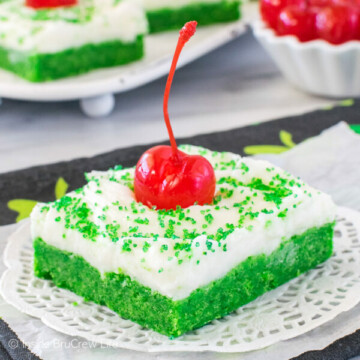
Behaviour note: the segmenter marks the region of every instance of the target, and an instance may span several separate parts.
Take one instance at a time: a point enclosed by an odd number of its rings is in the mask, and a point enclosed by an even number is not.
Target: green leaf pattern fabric
[[[18,213],[16,220],[18,222],[29,217],[33,209],[38,202],[38,201],[34,200],[24,199],[13,199],[8,202],[8,207],[9,209]],[[54,193],[55,195],[55,199],[58,199],[62,197],[66,194],[68,188],[68,184],[64,178],[60,177],[57,181],[55,185]]]
[[[246,146],[244,149],[244,153],[248,155],[267,154],[279,154],[284,152],[292,148],[296,145],[293,141],[292,136],[292,134],[282,129],[279,133],[279,138],[283,146],[279,145],[256,145]]]

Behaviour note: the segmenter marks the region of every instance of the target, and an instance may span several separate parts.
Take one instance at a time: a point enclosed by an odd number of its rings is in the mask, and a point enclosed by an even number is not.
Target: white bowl
[[[268,27],[261,21],[258,21],[253,24],[254,35],[269,53],[272,58],[288,80],[295,86],[305,91],[316,95],[339,98],[360,96],[360,41],[352,41],[339,45],[333,45],[323,40],[316,40],[302,43],[294,36],[277,36],[273,30]]]

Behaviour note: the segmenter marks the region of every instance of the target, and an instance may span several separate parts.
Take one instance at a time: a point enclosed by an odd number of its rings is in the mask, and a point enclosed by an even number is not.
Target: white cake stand
[[[20,100],[45,102],[58,101],[79,100],[82,111],[90,117],[103,117],[111,113],[115,105],[114,94],[127,91],[143,85],[163,76],[168,73],[178,36],[178,31],[147,36],[145,42],[145,56],[142,60],[129,65],[107,69],[95,71],[85,75],[47,83],[36,84],[25,81],[10,73],[0,70],[0,97]],[[245,32],[246,26],[244,21],[238,21],[224,25],[218,25],[201,28],[197,31],[197,35],[191,40],[184,50],[179,63],[179,67],[183,66],[188,63],[230,41]]]

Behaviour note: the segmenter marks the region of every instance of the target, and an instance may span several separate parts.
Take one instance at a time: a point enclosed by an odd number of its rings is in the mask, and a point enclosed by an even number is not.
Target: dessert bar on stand
[[[114,94],[127,91],[152,81],[166,74],[170,65],[174,42],[178,33],[172,29],[180,28],[178,23],[198,19],[201,26],[197,37],[184,53],[180,67],[228,42],[237,37],[245,31],[245,22],[239,18],[249,12],[248,8],[255,8],[256,4],[246,4],[242,6],[235,0],[185,0],[173,0],[169,6],[168,1],[152,1],[148,0],[143,3],[132,0],[123,0],[118,2],[93,0],[10,0],[0,3],[0,97],[31,101],[62,101],[79,99],[82,111],[87,115],[93,117],[101,117],[110,114],[116,104]],[[207,8],[206,17],[200,16]]]

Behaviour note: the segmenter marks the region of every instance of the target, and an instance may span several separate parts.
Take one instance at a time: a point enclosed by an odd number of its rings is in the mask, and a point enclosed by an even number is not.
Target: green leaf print
[[[18,222],[24,219],[29,217],[33,209],[38,202],[38,201],[34,200],[24,199],[14,199],[9,201],[7,205],[9,209],[18,213],[16,220]],[[66,194],[68,187],[68,183],[64,180],[65,179],[61,177],[57,180],[54,191],[55,195],[55,199],[58,199],[62,197]]]
[[[343,107],[349,107],[354,105],[354,99],[347,99],[342,101],[341,101],[339,105]]]
[[[289,148],[291,148],[295,146],[296,145],[293,141],[292,138],[292,134],[284,130],[281,130],[279,134],[280,140],[283,144]]]
[[[279,154],[284,152],[288,150],[288,148],[283,146],[271,145],[256,145],[252,146],[248,146],[244,148],[244,152],[248,155],[265,154]]]
[[[279,137],[280,141],[284,144],[284,146],[278,145],[256,145],[246,146],[244,149],[244,153],[248,155],[267,154],[280,154],[292,148],[297,145],[293,142],[292,135],[292,134],[284,130],[279,131]]]
[[[333,109],[337,106],[345,107],[349,107],[353,106],[355,102],[354,99],[346,99],[344,100],[343,100],[339,103],[338,104],[330,105],[324,107],[323,110],[331,110]]]
[[[57,182],[55,186],[55,198],[58,199],[62,198],[66,193],[68,188],[68,184],[67,183],[64,179],[65,178],[60,177]]]
[[[9,209],[17,212],[18,214],[17,219],[16,217],[16,222],[18,222],[30,216],[31,212],[37,203],[37,201],[24,199],[13,199],[15,200],[10,200],[8,203],[8,207]]]

